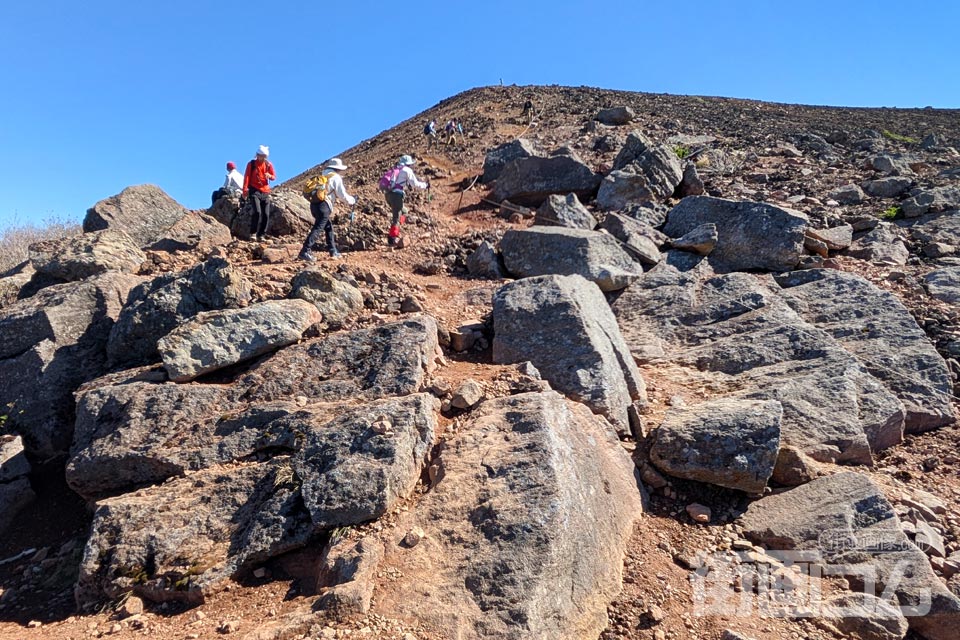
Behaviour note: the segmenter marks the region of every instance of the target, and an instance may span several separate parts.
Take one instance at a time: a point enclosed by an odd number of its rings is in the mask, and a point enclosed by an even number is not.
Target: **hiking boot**
[[[310,262],[315,262],[316,258],[312,252],[308,251],[304,251],[299,254],[298,258],[303,261]]]
[[[262,234],[257,234],[255,237],[256,241],[259,242],[264,242],[264,235]]]
[[[338,259],[336,258],[341,258],[341,254],[338,250],[334,248],[329,251],[329,255],[333,258]]]
[[[388,236],[388,244],[391,248],[392,247],[396,246],[397,242],[397,237],[392,236]]]

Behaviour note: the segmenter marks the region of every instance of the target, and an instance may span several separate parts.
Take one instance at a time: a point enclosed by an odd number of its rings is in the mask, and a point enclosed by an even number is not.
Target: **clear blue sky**
[[[126,0],[23,0],[7,2],[0,23],[3,89],[0,101],[0,145],[6,162],[0,174],[0,231],[14,223],[39,223],[53,217],[80,221],[91,204],[132,184],[156,183],[189,208],[207,207],[210,192],[221,184],[226,159],[242,165],[262,142],[270,146],[280,182],[462,90],[494,84],[553,84],[679,94],[716,95],[806,104],[959,108],[960,96],[956,32],[960,19],[958,4],[945,1],[779,1],[595,2],[580,1],[386,2],[275,2],[176,0],[155,3]]]

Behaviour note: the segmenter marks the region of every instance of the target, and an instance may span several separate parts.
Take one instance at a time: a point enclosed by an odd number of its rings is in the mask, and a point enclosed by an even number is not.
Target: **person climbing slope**
[[[422,189],[429,189],[429,183],[419,180],[411,168],[414,164],[413,158],[409,155],[402,155],[394,166],[379,181],[379,187],[384,191],[386,200],[391,209],[392,215],[391,225],[388,234],[388,245],[395,247],[399,245],[401,236],[400,228],[405,220],[405,189],[410,186]]]
[[[269,149],[266,145],[260,145],[253,160],[249,161],[244,174],[242,194],[244,198],[250,197],[253,208],[251,219],[250,235],[258,241],[263,241],[265,235],[269,225],[272,206],[269,195],[271,190],[268,182],[275,180],[276,176],[272,163],[268,161]]]
[[[299,255],[300,260],[311,262],[316,260],[311,250],[319,238],[321,232],[325,233],[327,249],[330,255],[335,258],[341,256],[336,246],[333,226],[331,218],[338,199],[342,199],[346,204],[353,206],[356,202],[356,198],[346,192],[343,180],[338,172],[348,169],[340,158],[333,158],[325,163],[321,174],[323,178],[310,199],[310,209],[315,221],[313,226],[306,239]]]

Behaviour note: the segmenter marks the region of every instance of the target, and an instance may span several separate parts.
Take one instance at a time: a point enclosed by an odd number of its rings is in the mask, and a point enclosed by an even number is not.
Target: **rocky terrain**
[[[0,278],[0,638],[366,638],[438,640],[451,638],[960,639],[960,431],[956,425],[960,346],[960,119],[958,111],[830,108],[556,87],[489,87],[457,95],[344,153],[346,187],[360,196],[354,218],[339,210],[334,220],[342,259],[304,263],[295,258],[312,221],[300,188],[317,166],[286,181],[273,195],[278,211],[264,243],[250,241],[248,212],[226,198],[207,211],[188,211],[154,185],[133,186],[90,207],[80,236],[34,243],[28,260]],[[389,211],[375,183],[401,153],[413,153],[430,190],[411,194],[401,249],[386,246]],[[455,117],[466,125],[465,139],[427,149],[421,125]],[[520,113],[527,99],[536,106],[532,122]]]

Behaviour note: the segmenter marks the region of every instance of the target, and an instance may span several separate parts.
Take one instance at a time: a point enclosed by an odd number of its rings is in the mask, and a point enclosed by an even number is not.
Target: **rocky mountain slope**
[[[0,276],[0,637],[371,638],[956,638],[960,611],[960,492],[956,395],[960,362],[960,111],[826,108],[558,87],[488,87],[458,95],[343,153],[347,187],[360,196],[353,220],[340,210],[334,222],[343,259],[306,264],[295,258],[312,220],[299,190],[315,166],[276,189],[277,214],[264,243],[249,241],[249,213],[225,198],[208,211],[188,211],[151,184],[132,187],[91,207],[81,237],[33,244],[28,262]],[[376,187],[378,177],[403,153],[413,153],[432,189],[410,195],[402,249],[387,247],[388,208]],[[457,118],[465,124],[464,138],[428,147],[422,123]]]

